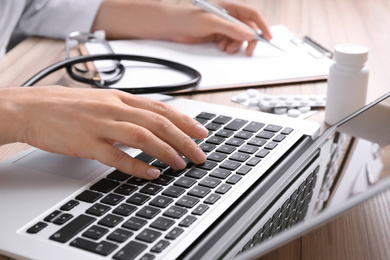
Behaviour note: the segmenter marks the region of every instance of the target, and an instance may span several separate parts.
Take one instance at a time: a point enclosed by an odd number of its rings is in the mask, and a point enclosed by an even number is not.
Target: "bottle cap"
[[[340,64],[351,65],[364,65],[368,59],[368,48],[362,45],[356,44],[340,44],[335,46],[333,58],[336,62]]]

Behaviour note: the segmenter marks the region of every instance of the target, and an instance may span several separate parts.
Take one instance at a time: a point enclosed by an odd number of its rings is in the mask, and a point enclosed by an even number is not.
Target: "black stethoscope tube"
[[[196,70],[183,64],[163,59],[145,56],[118,54],[102,54],[98,55],[90,55],[74,57],[63,60],[48,67],[42,70],[21,85],[24,87],[32,86],[40,80],[54,72],[63,68],[66,68],[70,76],[76,80],[84,83],[91,84],[104,89],[118,89],[130,93],[137,94],[163,93],[176,91],[194,87],[198,84],[201,79],[201,74]],[[98,60],[127,60],[151,63],[162,65],[190,76],[190,80],[182,83],[159,86],[154,86],[139,88],[115,88],[107,86],[104,81],[98,81],[81,77],[73,73],[71,67],[76,64],[92,61],[96,61]],[[83,79],[76,78],[78,77]]]

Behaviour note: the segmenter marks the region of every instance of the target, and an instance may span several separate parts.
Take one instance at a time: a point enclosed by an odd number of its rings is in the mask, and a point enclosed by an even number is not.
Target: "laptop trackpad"
[[[97,161],[93,160],[89,160],[76,157],[72,157],[46,152],[38,149],[19,159],[13,163],[19,166],[59,176],[66,177],[71,179],[80,180],[86,177],[97,169],[103,165]]]

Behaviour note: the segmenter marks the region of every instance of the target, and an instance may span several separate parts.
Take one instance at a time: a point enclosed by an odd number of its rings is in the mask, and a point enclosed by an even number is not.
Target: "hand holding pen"
[[[232,35],[237,35],[241,33],[248,42],[248,45],[246,49],[246,55],[251,56],[259,40],[273,46],[275,48],[282,50],[268,41],[272,40],[272,36],[266,24],[258,12],[249,6],[239,2],[229,1],[213,1],[213,2],[205,0],[193,0],[193,4],[205,11],[215,16],[215,19],[219,19],[218,23],[220,27],[224,27],[229,31],[224,38],[218,41],[220,49],[229,53],[233,53],[239,50],[244,42],[235,39]]]

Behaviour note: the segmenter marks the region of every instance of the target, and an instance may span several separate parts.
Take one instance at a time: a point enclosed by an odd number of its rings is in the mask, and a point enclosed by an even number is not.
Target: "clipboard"
[[[270,27],[273,37],[272,43],[282,48],[285,52],[280,51],[266,44],[259,42],[252,57],[247,57],[244,52],[245,45],[242,51],[232,55],[219,51],[215,43],[183,44],[168,41],[148,40],[117,40],[108,42],[115,53],[150,56],[179,62],[198,70],[202,76],[202,80],[197,87],[179,92],[182,93],[218,90],[235,88],[264,87],[279,84],[308,82],[326,80],[332,63],[332,53],[308,37],[299,38],[292,33],[283,24]],[[127,70],[121,81],[115,84],[115,88],[128,87],[143,87],[153,85],[161,85],[182,82],[187,79],[185,75],[158,65],[148,64],[138,62],[124,61],[123,63]],[[89,54],[101,54],[103,48],[87,43],[86,48]],[[110,78],[103,65],[94,63],[102,79]]]

